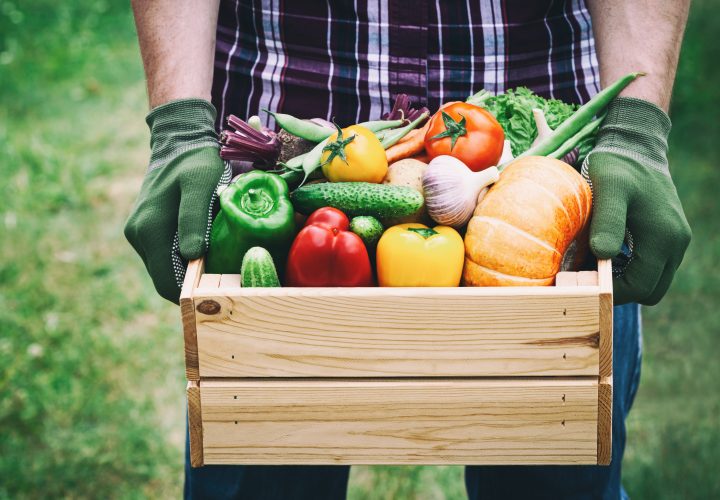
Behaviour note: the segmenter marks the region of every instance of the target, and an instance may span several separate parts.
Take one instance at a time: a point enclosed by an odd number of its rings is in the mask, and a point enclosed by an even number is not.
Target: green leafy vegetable
[[[467,102],[484,107],[493,114],[503,128],[507,139],[511,141],[513,155],[517,156],[528,150],[538,134],[537,128],[533,118],[532,109],[536,108],[542,110],[550,128],[555,129],[575,112],[579,106],[574,104],[568,104],[558,99],[546,99],[537,95],[525,87],[519,87],[495,96],[484,90],[470,97]],[[593,146],[595,138],[593,134],[586,138],[578,145],[581,161]]]

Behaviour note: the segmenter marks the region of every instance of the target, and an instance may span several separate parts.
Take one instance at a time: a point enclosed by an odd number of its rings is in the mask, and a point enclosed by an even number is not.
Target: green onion
[[[606,114],[604,112],[600,117],[590,122],[586,125],[578,132],[565,142],[555,151],[547,155],[547,156],[552,158],[561,159],[572,150],[584,139],[595,132],[601,124]]]
[[[404,127],[391,131],[385,135],[381,141],[382,146],[387,150],[387,149],[395,144],[408,134],[412,130],[416,128],[421,123],[428,118],[429,114],[430,113],[424,112],[413,121]]]
[[[547,137],[511,161],[499,166],[500,171],[513,161],[526,156],[547,156],[559,150],[568,148],[566,152],[572,149],[577,145],[579,134],[591,121],[597,115],[604,110],[615,97],[626,87],[639,76],[645,75],[640,72],[634,72],[621,78],[597,94],[560,125]],[[586,133],[580,139],[587,135]]]

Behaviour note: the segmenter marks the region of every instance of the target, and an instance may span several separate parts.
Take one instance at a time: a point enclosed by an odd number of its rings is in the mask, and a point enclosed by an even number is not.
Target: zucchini
[[[400,186],[362,182],[345,182],[331,183],[327,182],[303,186],[295,190],[291,195],[291,200],[296,210],[303,214],[308,215],[317,209],[328,206],[336,208],[340,210],[350,217],[362,215],[370,215],[380,219],[387,218],[408,216],[419,210],[424,202],[423,196],[415,189],[405,186]]]
[[[350,230],[361,238],[368,249],[374,249],[376,246],[384,230],[382,225],[374,216],[357,216],[352,219],[350,223]]]
[[[241,287],[281,287],[273,260],[270,254],[265,248],[259,247],[252,247],[246,253],[243,258],[241,268]]]

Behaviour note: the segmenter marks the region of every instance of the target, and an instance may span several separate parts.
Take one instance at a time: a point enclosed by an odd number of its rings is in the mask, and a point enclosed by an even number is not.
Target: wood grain
[[[599,299],[600,346],[599,361],[599,377],[612,377],[613,335],[613,301],[612,278],[612,269],[610,260],[600,260],[598,263],[598,281],[600,290]]]
[[[598,262],[598,272],[569,273],[568,282],[561,276],[555,287],[407,288],[240,288],[240,275],[203,275],[203,261],[191,261],[180,300],[185,337],[192,465],[223,464],[607,464],[612,456],[612,278],[609,260]]]
[[[220,289],[233,288],[239,288],[241,285],[241,278],[240,274],[222,274],[220,278],[219,287]]]
[[[577,286],[578,284],[577,276],[578,274],[577,272],[561,271],[556,274],[555,279],[555,286],[560,287],[568,287]]]
[[[201,382],[204,450],[204,463],[210,464],[597,464],[598,387],[597,378],[571,379],[478,379],[292,380],[219,380]]]
[[[203,454],[203,434],[202,417],[201,396],[198,382],[193,381],[189,381],[187,385],[188,419],[188,428],[190,443],[190,461],[192,467],[200,467],[204,465]]]
[[[612,377],[605,377],[600,380],[598,391],[598,424],[597,433],[598,437],[597,446],[597,463],[600,465],[610,465],[612,456],[612,408],[613,388]]]
[[[217,289],[219,286],[221,278],[221,274],[202,274],[201,278],[197,288],[202,289]]]
[[[463,376],[598,375],[598,353],[599,309],[597,288],[567,288],[547,287],[516,290],[505,288],[375,288],[235,289],[222,296],[196,292],[195,303],[204,305],[196,311],[201,376],[206,377],[274,377]],[[210,309],[216,314],[202,314]]]
[[[611,462],[612,448],[612,408],[613,386],[612,370],[613,360],[613,309],[612,266],[610,260],[599,260],[598,265],[598,282],[600,290],[599,302],[600,308],[600,359],[599,363],[600,381],[598,395],[598,464],[607,465]]]
[[[577,273],[577,286],[591,286],[598,287],[598,271],[581,271]]]
[[[184,347],[186,371],[186,376],[188,380],[199,380],[200,376],[198,358],[198,350],[196,325],[195,306],[193,302],[193,293],[198,285],[204,269],[204,261],[199,259],[189,262],[180,296],[180,305],[182,320],[184,339]]]

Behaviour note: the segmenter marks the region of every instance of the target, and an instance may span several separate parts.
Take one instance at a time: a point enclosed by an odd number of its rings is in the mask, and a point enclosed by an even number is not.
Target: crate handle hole
[[[237,399],[237,395],[234,395],[233,397],[236,401]]]

